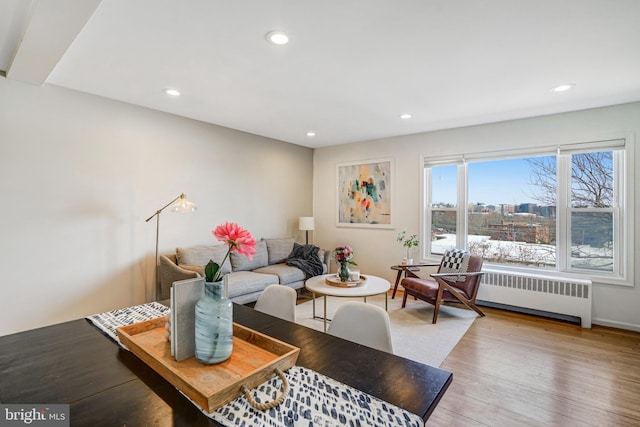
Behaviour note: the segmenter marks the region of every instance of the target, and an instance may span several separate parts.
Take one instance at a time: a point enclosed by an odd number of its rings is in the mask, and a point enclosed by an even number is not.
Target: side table
[[[419,271],[421,267],[438,267],[441,263],[424,263],[422,264],[416,264],[406,265],[402,264],[391,266],[390,268],[397,271],[397,274],[393,291],[391,299],[394,299],[399,285],[402,274],[404,271],[405,277],[419,277],[412,272]]]

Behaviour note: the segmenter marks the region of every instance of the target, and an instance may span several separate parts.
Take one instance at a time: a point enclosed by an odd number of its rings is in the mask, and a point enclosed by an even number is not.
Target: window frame
[[[421,257],[424,262],[438,262],[442,255],[431,253],[431,233],[432,215],[431,196],[432,168],[439,166],[458,165],[458,174],[456,247],[467,248],[468,176],[468,163],[478,161],[505,160],[511,158],[523,158],[540,155],[555,155],[557,159],[556,166],[557,175],[556,252],[556,268],[550,269],[484,262],[486,266],[493,270],[538,273],[549,275],[585,277],[599,283],[626,286],[634,286],[633,256],[634,250],[634,195],[633,164],[635,157],[633,135],[617,135],[609,138],[595,138],[591,141],[540,147],[532,149],[517,149],[500,151],[468,153],[464,155],[435,157],[426,155],[422,155],[422,171],[421,194],[422,202],[421,225],[421,236],[424,243],[421,247]],[[581,268],[571,267],[571,213],[576,212],[594,211],[594,208],[577,208],[571,206],[571,154],[588,152],[592,151],[613,151],[614,197],[612,208],[595,208],[599,212],[612,212],[614,225],[614,264],[613,271],[609,273]]]

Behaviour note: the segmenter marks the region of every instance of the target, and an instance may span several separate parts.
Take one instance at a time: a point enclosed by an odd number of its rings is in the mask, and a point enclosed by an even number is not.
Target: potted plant
[[[397,235],[397,242],[401,243],[406,248],[407,252],[407,256],[403,260],[403,264],[409,265],[413,264],[413,260],[410,256],[410,251],[412,247],[416,247],[420,244],[416,234],[413,234],[407,237],[406,229],[405,229]]]

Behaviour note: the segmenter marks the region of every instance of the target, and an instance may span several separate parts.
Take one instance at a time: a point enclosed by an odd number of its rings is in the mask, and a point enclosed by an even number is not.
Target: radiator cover
[[[580,317],[582,328],[591,328],[592,302],[592,284],[590,280],[580,279],[566,276],[509,272],[487,269],[483,269],[484,273],[477,297],[479,300],[566,315]]]

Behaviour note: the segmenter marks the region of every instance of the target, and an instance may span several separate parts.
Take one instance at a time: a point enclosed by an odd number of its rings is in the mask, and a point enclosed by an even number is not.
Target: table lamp
[[[299,230],[302,230],[306,232],[306,244],[308,244],[308,234],[310,230],[314,230],[314,218],[312,217],[299,217]]]

